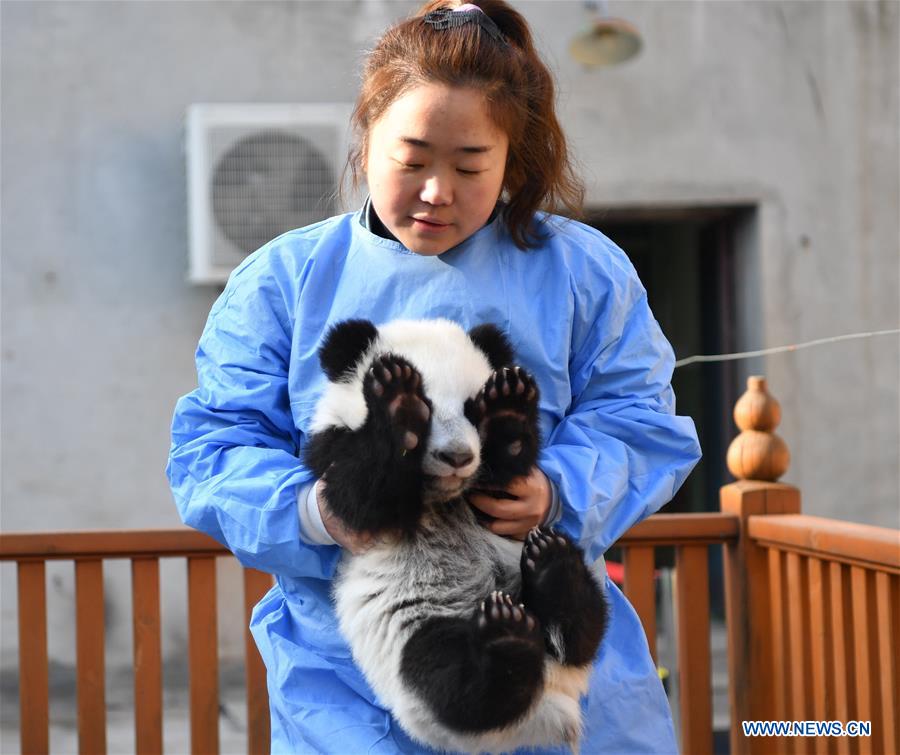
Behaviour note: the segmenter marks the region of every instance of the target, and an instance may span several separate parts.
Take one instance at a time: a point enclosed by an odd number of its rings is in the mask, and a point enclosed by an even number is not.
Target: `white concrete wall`
[[[530,3],[524,6],[556,64],[562,91],[562,114],[589,181],[588,202],[599,206],[686,205],[752,202],[759,206],[757,226],[741,244],[741,349],[791,344],[835,335],[899,327],[900,195],[898,188],[898,20],[900,4],[893,2],[619,2],[610,8],[642,30],[646,49],[636,61],[604,72],[584,71],[563,52],[578,4]],[[805,512],[887,526],[900,527],[900,447],[898,443],[900,352],[896,336],[826,346],[754,361],[744,367],[767,374],[771,390],[782,403],[784,420],[780,430],[794,459],[784,481],[801,486]]]
[[[361,54],[371,36],[413,4],[360,0],[353,2],[2,2],[2,27],[2,526],[5,531],[176,526],[179,521],[163,475],[173,402],[194,386],[193,351],[216,291],[186,286],[186,207],[182,126],[185,109],[192,102],[347,102],[354,97]],[[743,202],[758,204],[757,223],[741,235],[742,348],[788,344],[837,334],[898,327],[898,4],[894,2],[701,2],[612,2],[611,11],[636,23],[646,42],[641,57],[614,70],[586,71],[566,56],[568,39],[587,19],[581,2],[521,2],[557,74],[564,122],[588,180],[590,206],[685,205]],[[786,416],[781,431],[794,459],[785,480],[802,487],[805,512],[898,527],[898,338],[881,338],[833,345],[756,361],[745,369],[765,372]],[[52,655],[71,662],[72,586],[67,573],[55,573],[50,582]],[[110,663],[129,658],[130,635],[127,573],[109,574]],[[12,570],[3,567],[3,666],[15,647]],[[185,646],[180,599],[167,609],[166,653],[177,655]],[[240,633],[230,631],[230,647],[239,651]]]

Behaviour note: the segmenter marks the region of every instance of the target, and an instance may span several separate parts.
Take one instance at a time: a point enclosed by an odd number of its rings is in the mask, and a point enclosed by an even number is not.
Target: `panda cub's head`
[[[377,465],[382,444],[406,442],[418,462],[422,478],[423,496],[431,500],[447,500],[461,494],[472,483],[490,473],[491,480],[501,482],[499,471],[487,469],[492,458],[495,466],[503,466],[506,476],[526,473],[537,452],[536,418],[531,418],[534,429],[523,450],[520,438],[507,441],[501,431],[497,438],[487,438],[483,401],[480,412],[476,399],[496,370],[513,365],[513,352],[504,334],[493,325],[481,325],[467,332],[455,322],[440,320],[397,320],[377,327],[367,320],[348,320],[333,326],[327,334],[318,354],[329,381],[317,406],[310,429],[314,436],[366,436],[369,443],[343,446],[364,457],[357,464]],[[413,415],[419,411],[427,424],[421,445],[417,433],[403,434],[391,441],[389,427],[395,417],[384,409],[389,404],[392,410],[401,404],[392,398],[390,379],[383,389],[373,382],[374,369],[381,376],[383,357],[395,364],[408,365],[421,375],[420,402],[411,401]],[[504,446],[491,453],[486,444]],[[495,460],[513,458],[513,465]],[[331,455],[338,443],[330,442]]]

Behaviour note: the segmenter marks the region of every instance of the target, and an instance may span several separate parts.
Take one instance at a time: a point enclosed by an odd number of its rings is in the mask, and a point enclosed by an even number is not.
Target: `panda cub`
[[[463,495],[470,487],[500,487],[531,469],[538,455],[538,388],[532,377],[515,363],[506,336],[491,324],[468,331],[447,320],[395,321],[377,327],[366,320],[347,320],[330,328],[318,353],[328,382],[314,415],[304,461],[324,482],[329,509],[351,530],[378,533],[374,546],[357,556],[345,551],[335,579],[334,597],[341,630],[373,691],[412,738],[439,751],[502,752],[525,746],[577,745],[582,726],[579,696],[586,692],[590,667],[606,626],[606,601],[579,548],[562,535],[536,527],[522,543],[497,536],[483,526]]]

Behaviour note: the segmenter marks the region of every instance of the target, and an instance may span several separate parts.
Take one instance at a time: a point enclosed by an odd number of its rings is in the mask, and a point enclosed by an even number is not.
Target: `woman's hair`
[[[370,129],[394,101],[418,85],[438,83],[456,87],[471,87],[484,95],[492,122],[508,135],[509,145],[503,188],[506,203],[502,214],[514,242],[522,249],[538,245],[542,234],[534,221],[536,210],[560,211],[573,217],[580,214],[584,191],[571,166],[566,141],[555,112],[555,88],[552,75],[535,50],[531,34],[524,18],[503,0],[479,0],[478,6],[498,27],[506,41],[497,40],[476,22],[439,30],[422,20],[429,12],[457,7],[460,0],[430,0],[412,17],[393,26],[381,37],[364,66],[362,86],[351,121],[357,139],[347,162],[356,186],[367,154]]]

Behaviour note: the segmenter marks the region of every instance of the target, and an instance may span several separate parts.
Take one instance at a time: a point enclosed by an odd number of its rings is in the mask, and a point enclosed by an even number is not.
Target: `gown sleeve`
[[[670,384],[675,355],[648,307],[646,292],[626,259],[618,265],[607,296],[576,315],[584,326],[573,328],[573,343],[569,367],[572,401],[563,419],[552,431],[537,463],[557,487],[563,506],[559,526],[578,541],[592,560],[602,555],[629,527],[655,512],[671,499],[700,458],[700,449],[692,419],[675,415],[675,398]]]
[[[238,270],[213,308],[199,344],[196,356],[198,387],[177,402],[172,427],[172,439],[167,472],[177,506],[184,523],[204,532],[228,547],[245,566],[289,577],[331,578],[339,556],[339,548],[307,544],[301,539],[297,496],[313,482],[313,476],[298,458],[303,439],[292,418],[288,389],[288,371],[293,331],[285,281],[269,266],[257,261]]]

